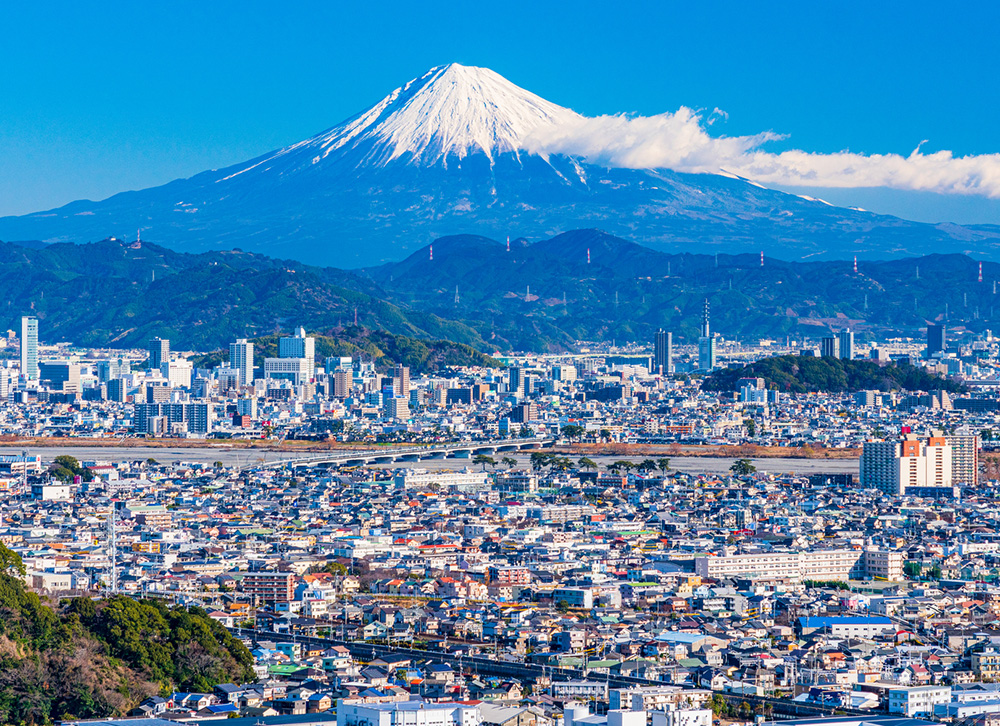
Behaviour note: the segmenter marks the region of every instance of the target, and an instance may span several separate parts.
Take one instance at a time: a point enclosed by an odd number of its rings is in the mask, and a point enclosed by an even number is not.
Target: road
[[[50,462],[58,455],[71,455],[82,461],[112,461],[153,459],[162,463],[184,462],[209,463],[220,461],[226,466],[244,466],[283,459],[298,458],[310,454],[299,451],[283,452],[239,449],[222,446],[206,448],[193,448],[180,446],[167,448],[149,447],[40,447],[27,449],[30,454],[40,454],[44,462]],[[776,474],[859,473],[859,459],[760,458],[751,460],[759,471]],[[733,458],[677,456],[671,458],[671,468],[677,471],[694,474],[725,474],[733,462]],[[471,466],[471,460],[465,459],[436,459],[387,465],[386,468],[417,467],[432,470],[455,470]],[[637,462],[649,457],[591,456],[602,467],[616,460],[626,459]],[[528,466],[529,454],[523,453],[512,456],[520,466]],[[23,448],[0,448],[0,455],[20,454]],[[510,453],[493,457],[498,460]]]

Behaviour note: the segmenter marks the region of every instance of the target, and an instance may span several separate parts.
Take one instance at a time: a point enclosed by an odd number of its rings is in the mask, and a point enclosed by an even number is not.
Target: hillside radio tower
[[[510,250],[510,239],[509,234],[506,239],[506,250],[509,254]]]
[[[429,261],[433,261],[433,246],[432,243],[429,247]]]
[[[855,254],[853,264],[853,269],[854,275],[858,273],[857,257]]]
[[[760,267],[764,267],[764,254],[763,250],[761,250],[760,255]]]
[[[591,262],[590,250],[591,249],[587,248],[587,264],[589,265]]]
[[[978,282],[983,283],[982,262],[980,260],[978,267]]]

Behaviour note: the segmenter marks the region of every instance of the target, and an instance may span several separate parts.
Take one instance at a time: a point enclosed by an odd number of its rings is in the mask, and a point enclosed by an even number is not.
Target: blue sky
[[[715,108],[726,112],[705,129],[714,136],[743,137],[771,131],[784,137],[763,145],[768,152],[910,154],[923,140],[922,153],[950,150],[956,157],[999,153],[1000,63],[993,36],[1000,25],[1000,4],[947,5],[927,3],[634,3],[613,11],[609,3],[547,3],[534,1],[499,3],[182,3],[7,3],[0,7],[0,24],[8,31],[0,48],[0,215],[31,212],[82,198],[96,199],[234,163],[314,134],[356,112],[429,67],[453,61],[492,68],[520,86],[588,116],[626,112],[648,116],[690,108],[706,117]],[[1000,223],[1000,202],[987,196],[847,187],[829,191],[833,201],[930,220]],[[802,191],[792,179],[768,184]],[[824,197],[823,186],[806,193]]]

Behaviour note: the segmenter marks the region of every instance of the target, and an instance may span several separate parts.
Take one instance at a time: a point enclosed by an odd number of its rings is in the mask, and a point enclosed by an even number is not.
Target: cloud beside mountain
[[[537,128],[524,140],[524,147],[533,153],[579,156],[592,163],[634,169],[666,168],[681,172],[698,173],[728,172],[764,184],[836,188],[883,187],[902,190],[971,195],[1000,198],[1000,153],[956,157],[949,150],[926,154],[917,149],[907,156],[896,154],[863,154],[846,151],[829,154],[792,150],[775,153],[764,150],[765,143],[786,138],[770,131],[748,136],[711,136],[707,130],[715,118],[726,115],[716,109],[707,119],[691,108],[681,107],[677,112],[648,116],[612,115],[570,118],[557,125]]]

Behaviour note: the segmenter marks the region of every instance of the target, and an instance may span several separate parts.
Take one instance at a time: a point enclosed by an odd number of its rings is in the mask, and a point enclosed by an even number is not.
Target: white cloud
[[[706,121],[692,109],[682,107],[676,112],[647,117],[618,115],[589,118],[581,117],[555,126],[537,130],[525,139],[524,148],[536,153],[560,153],[582,157],[591,162],[614,167],[637,168],[664,168],[693,173],[717,173],[724,170],[764,184],[825,187],[885,187],[908,190],[977,195],[1000,199],[1000,154],[956,157],[949,151],[922,153],[919,145],[910,155],[888,154],[860,154],[847,151],[825,154],[794,150],[773,153],[763,150],[762,145],[784,137],[771,132],[747,136],[710,136],[706,129],[714,120],[728,118],[724,112],[715,108]]]

